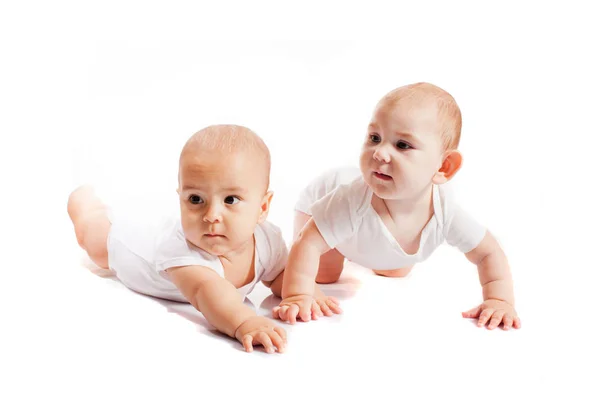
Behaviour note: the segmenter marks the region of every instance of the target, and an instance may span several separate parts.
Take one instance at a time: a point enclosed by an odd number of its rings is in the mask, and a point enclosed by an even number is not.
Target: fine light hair
[[[457,149],[461,137],[462,121],[462,117],[460,109],[454,98],[449,93],[437,86],[426,82],[420,82],[400,87],[393,90],[387,94],[380,100],[380,104],[384,103],[393,105],[402,100],[410,100],[417,104],[422,104],[428,102],[435,102],[438,112],[438,128],[441,135],[444,150],[453,150]]]
[[[195,153],[199,151],[214,151],[226,154],[241,153],[239,152],[249,153],[255,156],[257,160],[254,170],[258,173],[263,172],[266,177],[267,188],[268,189],[271,164],[270,152],[268,148],[261,138],[254,132],[248,128],[238,125],[211,125],[197,132],[189,138],[183,147],[180,156],[180,165],[184,156]]]

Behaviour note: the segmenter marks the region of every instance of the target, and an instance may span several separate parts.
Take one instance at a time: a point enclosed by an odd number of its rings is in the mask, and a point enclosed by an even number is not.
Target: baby
[[[147,295],[182,302],[190,302],[218,330],[240,341],[247,352],[252,351],[254,345],[262,345],[268,353],[283,352],[286,346],[286,332],[270,319],[258,315],[242,301],[260,279],[275,295],[280,296],[284,269],[288,254],[286,244],[278,227],[266,221],[273,194],[269,191],[270,153],[263,141],[252,131],[244,127],[232,125],[218,125],[208,127],[196,133],[187,141],[180,154],[178,195],[180,203],[180,214],[174,217],[157,219],[147,214],[138,221],[129,215],[119,215],[105,206],[90,187],[84,186],[75,190],[69,197],[68,210],[79,244],[99,267],[113,270],[123,284],[133,290]],[[319,291],[310,291],[318,299],[310,306],[315,318],[323,314],[320,304],[327,308],[327,316],[337,304]]]
[[[338,169],[320,176],[306,188],[296,205],[294,242],[290,252],[282,289],[283,300],[273,311],[273,316],[294,323],[298,317],[305,322],[312,318],[310,310],[314,283],[331,283],[337,281],[342,271],[345,258],[373,270],[376,274],[391,277],[405,277],[416,263],[426,260],[444,240],[465,254],[468,260],[477,265],[484,303],[462,314],[466,318],[478,318],[478,325],[494,329],[501,324],[504,329],[522,326],[514,307],[512,280],[508,262],[499,244],[491,234],[458,206],[445,183],[451,180],[461,167],[462,157],[457,149],[462,127],[461,112],[453,97],[439,87],[426,83],[416,83],[393,90],[381,99],[374,110],[360,155],[360,169]]]

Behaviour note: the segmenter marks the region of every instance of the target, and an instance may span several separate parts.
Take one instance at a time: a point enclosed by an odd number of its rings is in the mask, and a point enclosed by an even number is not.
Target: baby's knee
[[[329,284],[337,282],[339,279],[339,275],[328,275],[324,276],[317,276],[315,280],[317,282],[315,283],[324,284]]]
[[[97,199],[91,186],[84,185],[86,186],[81,186],[72,191],[68,197],[67,208],[68,213],[73,223],[77,223],[83,214],[91,208],[97,206],[98,201],[94,201]]]

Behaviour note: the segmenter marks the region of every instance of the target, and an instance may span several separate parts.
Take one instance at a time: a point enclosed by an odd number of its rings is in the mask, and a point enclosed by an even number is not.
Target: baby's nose
[[[205,222],[213,223],[215,222],[219,222],[223,219],[222,218],[220,211],[217,206],[210,206],[207,210],[203,218]]]
[[[378,148],[374,153],[373,156],[375,160],[382,162],[386,162],[386,163],[390,161],[390,157],[389,152],[382,148]]]

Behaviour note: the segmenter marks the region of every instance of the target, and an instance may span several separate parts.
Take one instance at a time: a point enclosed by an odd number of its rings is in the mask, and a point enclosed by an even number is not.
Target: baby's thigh
[[[339,280],[339,278],[343,270],[343,265],[345,257],[336,249],[332,249],[327,252],[321,255],[318,273],[317,272],[316,282],[324,284],[333,283]]]

